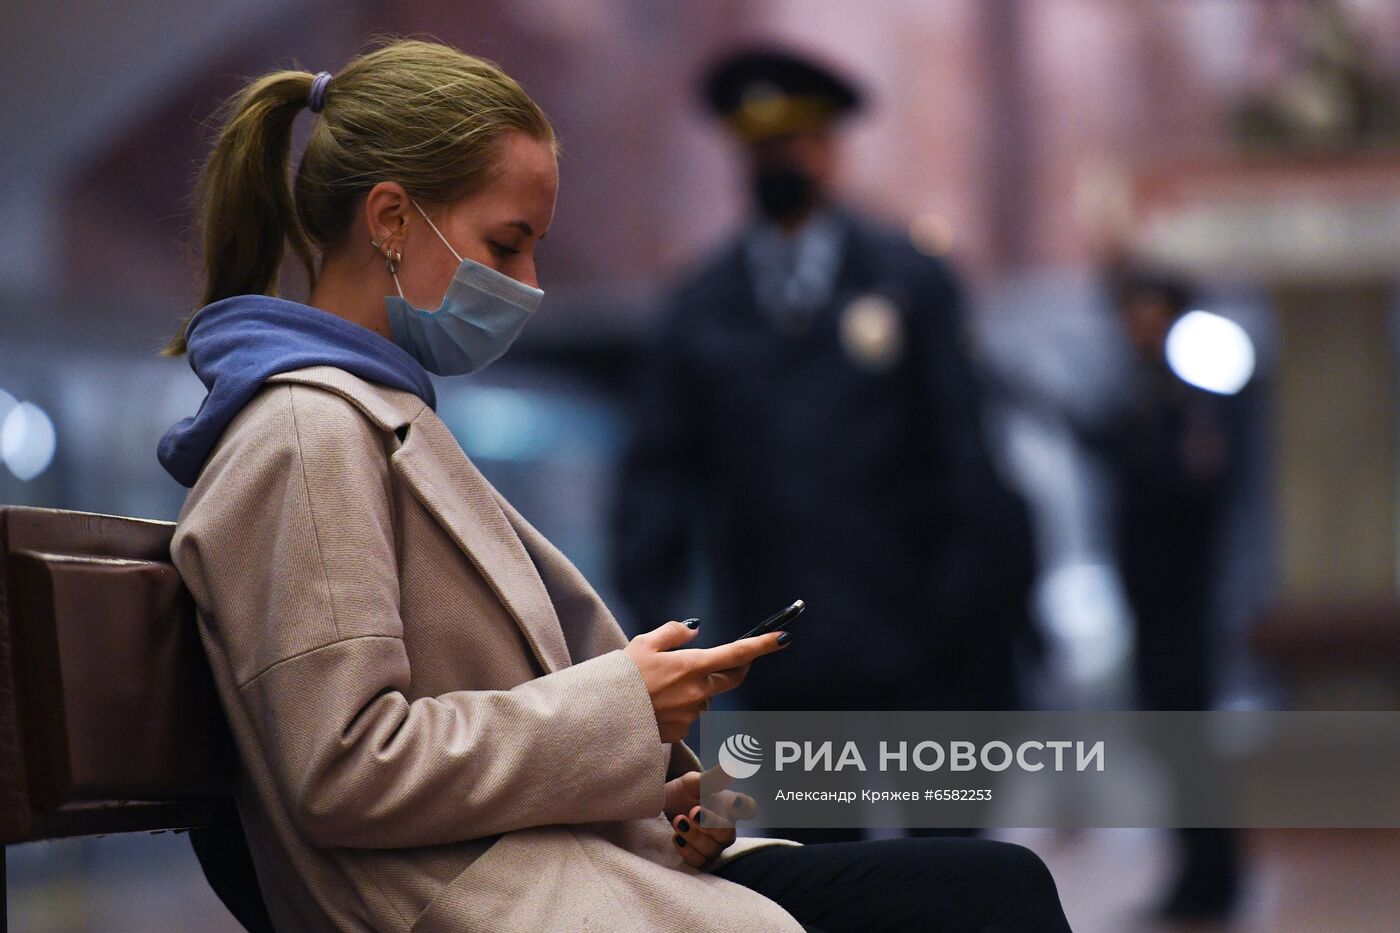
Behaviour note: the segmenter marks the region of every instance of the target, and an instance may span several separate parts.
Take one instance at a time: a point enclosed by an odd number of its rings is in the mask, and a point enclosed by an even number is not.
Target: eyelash
[[[514,255],[520,252],[518,249],[494,242],[491,243],[492,247],[499,253],[503,255]]]

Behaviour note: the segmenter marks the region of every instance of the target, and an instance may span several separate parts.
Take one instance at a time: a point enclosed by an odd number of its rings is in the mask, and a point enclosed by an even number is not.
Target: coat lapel
[[[523,517],[506,499],[495,493],[498,504],[532,558],[558,617],[571,659],[576,663],[625,646],[629,640],[602,600],[583,575],[565,555]]]
[[[390,456],[391,467],[475,566],[518,625],[545,674],[570,666],[570,653],[547,589],[515,528],[503,510],[497,493],[466,456],[459,444],[437,415],[414,394],[371,384],[335,367],[317,366],[272,376],[268,382],[295,382],[330,390],[348,399],[391,436],[402,439]]]
[[[411,425],[401,446],[391,456],[391,463],[403,477],[421,504],[436,518],[472,562],[515,619],[546,674],[570,666],[568,648],[548,592],[522,542],[498,502],[494,489],[463,453],[455,438],[435,414],[425,408]]]
[[[862,229],[854,218],[841,208],[833,206],[832,213],[835,223],[840,231],[840,251],[839,268],[835,279],[831,301],[842,307],[854,294],[870,290],[878,284],[876,270]]]
[[[741,235],[731,243],[713,275],[709,276],[710,284],[720,292],[712,298],[711,305],[725,316],[749,326],[764,322],[763,312],[757,300],[755,279],[744,249],[744,239]]]
[[[853,297],[879,286],[876,265],[870,251],[865,232],[856,217],[839,204],[831,204],[826,208],[839,233],[837,269],[827,301],[816,310],[817,317],[833,316],[846,306]],[[756,279],[745,248],[746,234],[740,234],[729,246],[710,277],[720,292],[708,302],[734,319],[750,324],[758,321],[769,327],[772,316],[758,302]]]

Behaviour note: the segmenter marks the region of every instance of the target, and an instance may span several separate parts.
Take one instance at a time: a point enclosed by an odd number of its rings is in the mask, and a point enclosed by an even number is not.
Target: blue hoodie
[[[229,297],[200,309],[186,332],[190,365],[209,391],[195,416],[178,421],[162,438],[157,451],[160,462],[182,486],[193,486],[207,458],[228,425],[271,375],[316,365],[333,365],[365,380],[414,393],[435,411],[435,391],[425,368],[405,350],[387,338],[323,310],[284,299],[258,295]]]

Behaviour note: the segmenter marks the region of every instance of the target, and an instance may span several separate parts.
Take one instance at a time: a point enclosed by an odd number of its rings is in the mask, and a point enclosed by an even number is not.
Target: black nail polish
[[[674,837],[677,846],[682,848],[686,846],[686,842],[683,838],[679,836]]]
[[[700,624],[700,619],[696,618],[689,618],[683,622],[687,627],[693,630],[698,628]]]
[[[704,815],[703,811],[696,813],[694,818],[696,823],[702,825],[704,824]]]
[[[679,821],[678,826],[681,832],[690,832],[690,825],[688,821],[684,819]]]
[[[783,632],[777,640],[777,645],[782,646],[788,644],[792,638],[791,633],[787,632]]]

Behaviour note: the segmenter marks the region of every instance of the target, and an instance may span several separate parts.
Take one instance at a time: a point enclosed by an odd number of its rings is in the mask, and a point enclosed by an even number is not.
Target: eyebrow
[[[533,236],[534,232],[533,227],[526,221],[521,218],[506,222],[508,226],[513,226],[519,229],[528,236]],[[539,237],[542,241],[547,235],[547,231]]]

